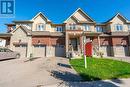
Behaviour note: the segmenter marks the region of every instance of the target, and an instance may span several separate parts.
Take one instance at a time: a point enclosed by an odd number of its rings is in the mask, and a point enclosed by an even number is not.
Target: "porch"
[[[77,57],[81,56],[84,52],[84,42],[85,44],[88,40],[88,42],[92,41],[93,48],[97,48],[96,49],[100,47],[100,40],[99,33],[95,33],[91,34],[91,32],[87,33],[89,32],[77,31],[67,31],[66,34],[66,57]],[[97,52],[93,51],[93,55],[97,54],[95,53]]]

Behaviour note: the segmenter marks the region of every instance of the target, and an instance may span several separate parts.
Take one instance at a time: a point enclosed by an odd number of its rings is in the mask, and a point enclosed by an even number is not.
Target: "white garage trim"
[[[21,44],[19,45],[15,45],[15,51],[19,52],[22,59],[22,57],[27,57],[27,45],[25,44]]]
[[[104,53],[103,57],[104,56],[110,56],[110,50],[111,52],[110,47],[110,46],[105,45],[100,47],[100,51]]]
[[[117,57],[123,57],[128,56],[128,46],[114,46],[113,48],[114,52],[114,56]]]
[[[45,57],[46,55],[46,46],[44,45],[34,45],[33,48],[33,57]]]

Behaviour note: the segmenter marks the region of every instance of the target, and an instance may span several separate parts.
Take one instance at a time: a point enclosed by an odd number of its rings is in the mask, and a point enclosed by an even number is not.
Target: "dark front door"
[[[73,38],[69,41],[71,41],[71,45],[72,45],[74,51],[78,51],[78,47],[77,38]]]

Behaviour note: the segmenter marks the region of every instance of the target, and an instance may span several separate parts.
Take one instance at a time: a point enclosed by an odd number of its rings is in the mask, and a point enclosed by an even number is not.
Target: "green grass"
[[[110,59],[100,58],[87,58],[87,69],[84,68],[84,59],[74,59],[70,60],[70,63],[72,66],[78,73],[83,79],[83,80],[88,81],[98,80],[109,79],[122,78],[126,78],[130,77],[130,63],[119,61],[114,60]]]

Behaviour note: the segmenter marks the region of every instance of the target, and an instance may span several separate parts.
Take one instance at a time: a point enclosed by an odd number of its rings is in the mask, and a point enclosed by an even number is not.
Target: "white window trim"
[[[45,24],[41,23],[40,23],[35,26],[37,27],[36,31],[45,31]],[[39,26],[40,26],[40,27],[39,28]]]
[[[61,26],[57,26],[56,29],[57,32],[63,32],[63,27]]]
[[[128,30],[130,30],[130,25],[128,25]]]
[[[115,24],[115,30],[118,31],[123,31],[123,25],[121,24]],[[118,27],[120,29],[117,29],[117,25]],[[121,29],[121,27],[122,27],[122,28]]]
[[[96,31],[97,32],[103,32],[103,27],[101,26],[97,26],[95,27]]]
[[[86,24],[83,24],[84,29],[83,27],[84,31],[90,31],[90,25]]]

